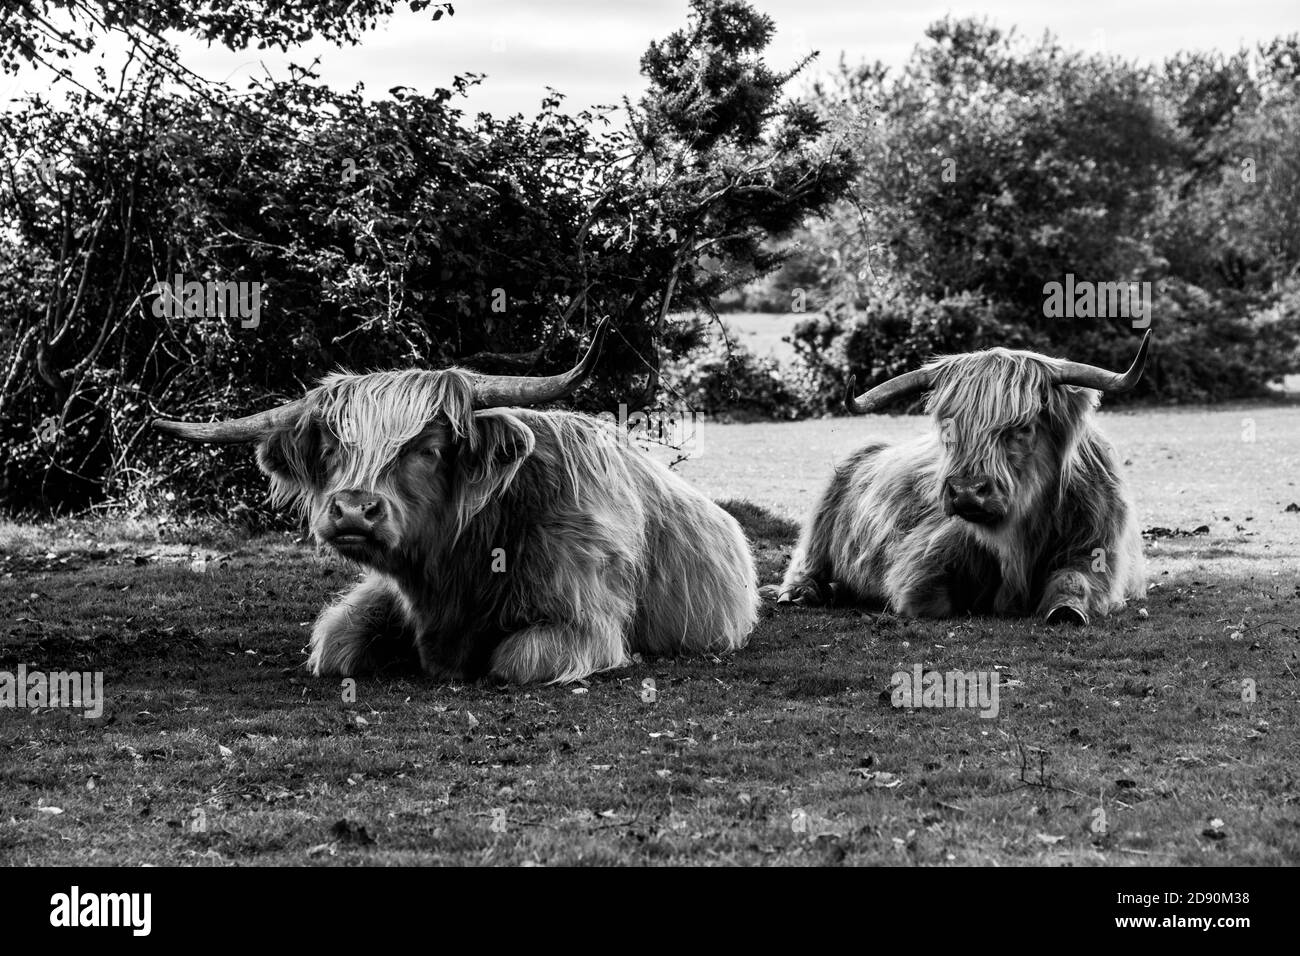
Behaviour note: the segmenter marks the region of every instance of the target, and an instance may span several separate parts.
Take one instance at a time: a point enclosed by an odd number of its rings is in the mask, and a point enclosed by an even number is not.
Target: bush
[[[815,410],[806,386],[807,377],[784,367],[773,358],[757,356],[745,346],[714,340],[689,357],[671,363],[666,367],[664,382],[672,395],[695,410],[725,420],[779,419],[791,420],[807,416]]]
[[[1156,68],[1065,50],[1053,38],[1028,43],[974,20],[936,22],[900,73],[873,64],[850,68],[817,89],[819,106],[862,156],[863,171],[853,195],[796,235],[785,248],[791,259],[749,295],[777,300],[797,287],[810,291],[816,309],[826,300],[839,303],[795,334],[800,356],[825,391],[825,407],[838,408],[846,368],[866,386],[918,365],[932,354],[995,345],[1022,347],[1114,368],[1131,360],[1137,334],[1128,319],[1045,319],[1043,286],[1068,274],[1093,282],[1151,282],[1154,346],[1147,375],[1130,399],[1196,403],[1267,395],[1269,382],[1300,369],[1295,280],[1300,274],[1300,220],[1293,214],[1300,197],[1300,39],[1292,37],[1236,54],[1180,54]]]
[[[1134,357],[1139,332],[1085,319],[1017,322],[1015,311],[967,292],[937,301],[896,294],[856,307],[841,303],[795,326],[792,342],[805,369],[803,390],[812,411],[841,411],[848,372],[856,376],[861,391],[921,365],[934,356],[999,346],[1037,351],[1115,369],[1125,369]],[[1153,346],[1143,379],[1133,393],[1108,398],[1108,404],[1154,400],[1165,403],[1206,403],[1270,396],[1269,383],[1278,381],[1295,367],[1297,342],[1300,338],[1300,282],[1292,286],[1268,306],[1243,302],[1232,308],[1193,285],[1171,281],[1164,284],[1153,305]],[[1067,329],[1051,323],[1073,322]],[[910,408],[920,409],[919,398]]]
[[[818,411],[843,411],[847,373],[856,376],[858,389],[866,389],[919,366],[935,355],[963,352],[999,345],[1014,348],[1037,348],[1040,342],[1026,334],[1026,327],[1013,324],[994,304],[973,294],[964,293],[937,301],[925,297],[911,298],[901,293],[891,293],[859,305],[842,301],[831,304],[825,315],[807,319],[797,325],[791,342],[805,367],[809,404]]]
[[[649,88],[620,125],[605,110],[565,114],[560,93],[547,94],[536,117],[466,116],[459,106],[474,77],[424,95],[399,86],[377,101],[319,86],[310,72],[254,85],[245,96],[214,86],[191,96],[145,68],[123,89],[73,91],[71,109],[55,110],[33,96],[0,117],[0,320],[0,508],[57,511],[113,501],[147,508],[170,488],[177,510],[252,507],[265,486],[246,450],[202,448],[158,440],[147,424],[154,417],[233,417],[295,397],[331,370],[465,366],[484,373],[547,374],[569,367],[601,316],[614,326],[591,381],[572,398],[579,408],[604,409],[659,399],[662,363],[676,356],[664,325],[671,308],[706,308],[722,292],[776,263],[766,244],[841,197],[856,174],[856,162],[810,110],[784,93],[801,66],[775,73],[762,58],[776,26],[743,1],[691,0],[688,25],[651,46],[642,62]],[[155,285],[179,275],[193,289],[208,281],[245,283],[251,322],[193,297],[179,312]]]

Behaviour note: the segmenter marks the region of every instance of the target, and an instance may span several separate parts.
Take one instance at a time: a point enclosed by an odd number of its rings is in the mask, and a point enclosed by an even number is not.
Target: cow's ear
[[[309,484],[315,471],[314,463],[319,453],[319,436],[316,428],[303,421],[277,428],[258,442],[256,456],[259,468],[274,480],[279,489],[300,488]]]
[[[457,458],[463,486],[469,490],[474,511],[479,510],[491,498],[505,491],[514,480],[522,463],[534,451],[536,440],[531,429],[509,412],[495,410],[476,414],[471,423],[474,433],[461,443]]]

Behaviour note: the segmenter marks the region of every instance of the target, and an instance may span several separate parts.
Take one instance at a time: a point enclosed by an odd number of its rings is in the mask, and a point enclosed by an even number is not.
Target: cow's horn
[[[594,368],[609,322],[608,317],[599,324],[586,354],[580,363],[567,373],[545,377],[473,375],[474,407],[480,409],[504,406],[518,406],[539,404],[563,397],[581,384]],[[292,421],[299,415],[306,399],[300,399],[278,407],[237,419],[207,423],[196,423],[157,419],[152,423],[155,428],[167,434],[195,443],[231,444],[257,441],[276,428]]]
[[[926,369],[918,369],[897,376],[869,390],[861,395],[854,397],[856,377],[850,376],[846,398],[846,405],[850,411],[860,414],[867,414],[897,398],[925,391],[932,383],[932,373]]]
[[[609,324],[609,317],[600,322],[584,357],[574,368],[563,374],[541,377],[473,374],[474,397],[473,404],[476,409],[510,406],[525,406],[541,404],[559,399],[571,393],[589,376],[595,365]]]
[[[206,423],[184,422],[161,419],[154,419],[153,427],[165,433],[190,442],[220,444],[233,444],[257,441],[276,428],[293,420],[300,412],[304,398],[277,407],[237,419]]]
[[[1110,393],[1127,392],[1136,386],[1143,373],[1148,353],[1152,330],[1147,330],[1134,361],[1126,372],[1122,374],[1086,364],[1072,362],[1061,360],[1058,365],[1055,378],[1056,384],[1084,387]]]

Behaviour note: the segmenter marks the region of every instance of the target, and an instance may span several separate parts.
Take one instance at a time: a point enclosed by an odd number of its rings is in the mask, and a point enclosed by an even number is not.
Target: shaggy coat
[[[1092,615],[1104,615],[1145,591],[1141,541],[1134,509],[1112,449],[1096,427],[1097,390],[1053,383],[1054,359],[1028,352],[993,350],[938,359],[927,368],[935,375],[927,406],[935,427],[930,434],[899,444],[869,443],[839,466],[807,522],[779,590],[781,600],[813,604],[836,597],[882,604],[904,616],[940,617],[969,613],[1031,615],[1086,624]],[[944,506],[944,490],[955,475],[987,478],[987,507],[999,517],[984,523],[964,519]]]
[[[609,425],[580,414],[512,409],[473,410],[470,376],[455,369],[331,376],[311,393],[296,419],[260,440],[257,456],[279,502],[299,505],[319,539],[366,568],[365,578],[319,616],[312,633],[309,667],[317,675],[355,675],[413,655],[434,678],[468,680],[490,675],[512,682],[567,682],[628,663],[632,653],[724,652],[744,646],[758,614],[755,572],[748,543],[734,519],[675,474],[630,445]],[[345,540],[337,534],[339,502],[379,515],[368,541]]]

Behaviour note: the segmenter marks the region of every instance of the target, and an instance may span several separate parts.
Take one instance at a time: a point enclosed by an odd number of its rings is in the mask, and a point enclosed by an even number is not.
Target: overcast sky
[[[489,76],[468,104],[472,110],[533,113],[546,85],[567,94],[571,110],[640,92],[639,60],[649,40],[663,36],[685,23],[687,0],[465,0],[456,3],[456,15],[433,23],[428,14],[399,13],[352,49],[314,43],[285,58],[260,51],[232,52],[181,37],[182,62],[201,75],[243,87],[249,76],[269,71],[284,76],[287,61],[305,63],[319,53],[322,78],[338,89],[363,81],[369,94],[379,96],[396,84],[424,90],[446,84],[455,73],[480,72]],[[1202,0],[1093,0],[1065,5],[1044,0],[984,0],[976,3],[921,0],[757,0],[755,6],[774,17],[778,30],[768,61],[778,67],[813,49],[820,50],[822,67],[834,66],[842,50],[852,62],[878,59],[896,67],[922,38],[925,26],[946,14],[986,16],[997,25],[1035,38],[1050,29],[1069,47],[1106,50],[1141,62],[1156,61],[1180,49],[1231,49],[1300,30],[1300,4],[1295,0],[1250,0],[1244,3]],[[0,77],[0,97],[44,87],[45,80],[26,72],[17,78]]]

